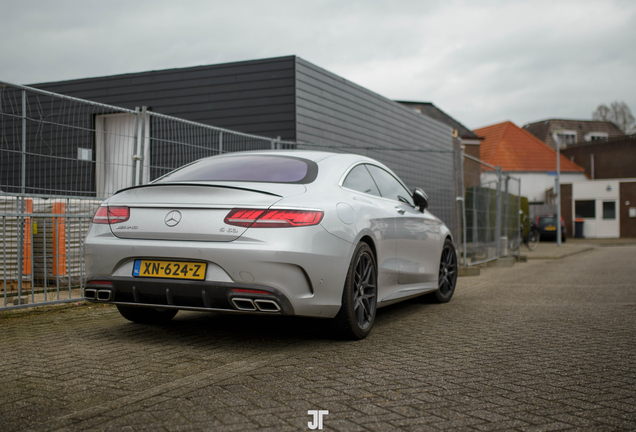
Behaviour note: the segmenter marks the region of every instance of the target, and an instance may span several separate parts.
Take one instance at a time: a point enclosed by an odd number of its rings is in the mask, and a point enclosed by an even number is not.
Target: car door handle
[[[398,207],[395,207],[395,208],[398,213],[402,215],[406,213],[406,210],[402,208]]]

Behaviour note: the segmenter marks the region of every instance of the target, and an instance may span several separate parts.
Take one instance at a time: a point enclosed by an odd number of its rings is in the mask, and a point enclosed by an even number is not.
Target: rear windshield
[[[257,182],[303,184],[314,182],[317,175],[318,168],[315,162],[300,158],[284,156],[252,155],[240,156],[218,158],[214,157],[203,159],[173,172],[162,178],[159,182],[218,181]]]
[[[538,224],[543,225],[554,225],[556,220],[556,218],[554,217],[549,217],[543,216],[545,217],[540,217],[539,220]]]

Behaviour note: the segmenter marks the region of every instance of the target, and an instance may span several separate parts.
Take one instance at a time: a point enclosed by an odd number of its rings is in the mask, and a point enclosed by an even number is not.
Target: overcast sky
[[[260,0],[206,1],[168,0],[104,1],[0,0],[0,80],[24,84],[292,55],[296,55],[382,95],[395,100],[431,101],[471,129],[509,120],[519,125],[548,118],[569,118],[588,119],[599,104],[622,99],[636,113],[636,0],[482,1],[364,1],[328,0],[294,1]]]

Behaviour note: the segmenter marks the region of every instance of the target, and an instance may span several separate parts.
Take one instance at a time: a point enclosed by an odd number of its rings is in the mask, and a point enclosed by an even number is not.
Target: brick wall
[[[570,159],[585,169],[586,174],[591,178],[592,174],[591,165],[591,155],[594,154],[594,179],[631,178],[636,177],[636,135],[631,135],[620,139],[616,138],[608,141],[601,141],[597,143],[584,144],[570,147],[561,151],[561,154]]]

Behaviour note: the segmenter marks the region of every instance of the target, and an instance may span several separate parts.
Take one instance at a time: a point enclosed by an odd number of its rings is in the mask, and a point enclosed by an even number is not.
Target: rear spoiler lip
[[[273,193],[256,189],[249,188],[245,188],[234,186],[212,184],[192,183],[150,183],[152,184],[141,185],[129,187],[122,189],[118,190],[114,195],[116,195],[122,192],[131,190],[135,189],[151,187],[158,186],[191,186],[208,187],[241,190],[269,195],[281,198],[284,196]]]

